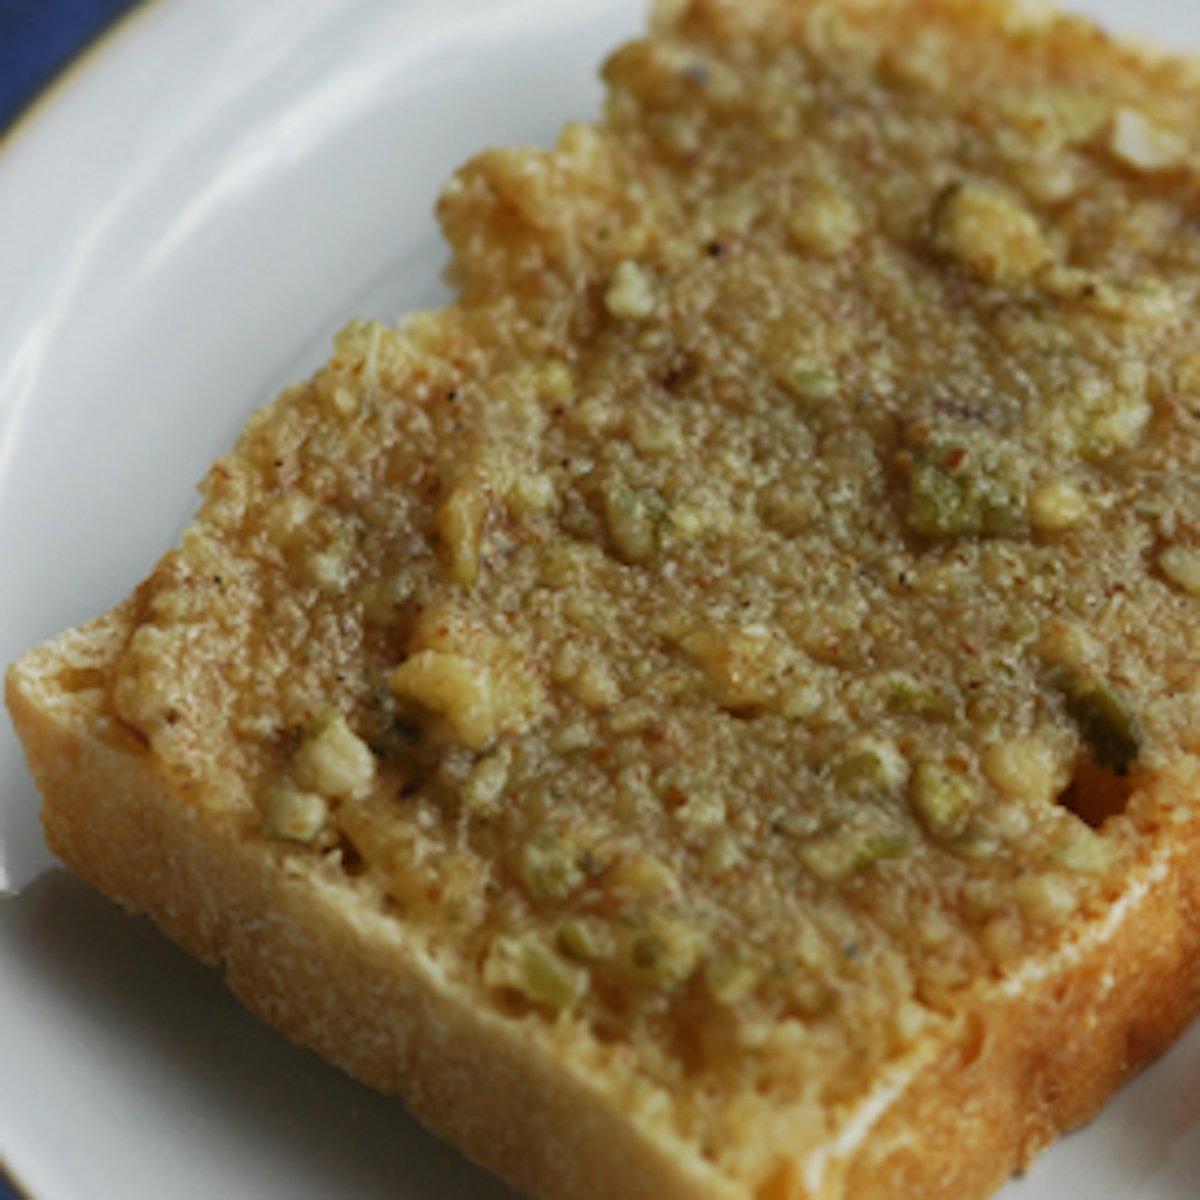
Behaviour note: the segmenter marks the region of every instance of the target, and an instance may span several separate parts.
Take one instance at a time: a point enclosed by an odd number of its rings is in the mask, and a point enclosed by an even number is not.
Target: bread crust
[[[241,820],[206,808],[161,775],[139,741],[108,716],[102,683],[133,627],[135,608],[129,604],[28,654],[7,674],[7,701],[46,804],[44,818],[49,844],[74,870],[134,911],[148,913],[167,935],[207,962],[221,966],[234,993],[269,1022],[374,1087],[400,1094],[418,1118],[524,1193],[547,1200],[962,1200],[987,1196],[1063,1132],[1088,1120],[1123,1082],[1169,1047],[1200,1008],[1200,927],[1188,917],[1200,908],[1200,832],[1184,821],[1154,839],[1109,909],[1080,925],[1057,950],[971,992],[957,1020],[924,1037],[873,1097],[843,1118],[838,1138],[806,1161],[787,1160],[752,1194],[722,1177],[688,1147],[624,1108],[612,1078],[568,1056],[551,1026],[486,1010],[441,970],[429,948],[395,921],[350,900],[345,890],[249,834]],[[1196,795],[1196,770],[1189,766],[1157,782],[1170,809]]]

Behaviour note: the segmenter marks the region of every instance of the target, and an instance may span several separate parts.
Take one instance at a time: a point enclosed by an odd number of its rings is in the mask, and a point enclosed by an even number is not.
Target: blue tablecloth
[[[0,130],[6,129],[47,83],[119,15],[133,6],[134,0],[0,0]]]

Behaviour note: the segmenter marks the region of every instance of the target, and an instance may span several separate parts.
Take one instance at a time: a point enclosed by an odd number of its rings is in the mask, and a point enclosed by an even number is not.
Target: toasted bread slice
[[[605,121],[567,129],[555,149],[489,152],[460,171],[441,201],[459,301],[401,325],[352,324],[325,369],[260,412],[206,481],[204,508],[151,577],[122,608],[29,654],[8,675],[8,701],[41,789],[50,844],[75,869],[225,972],[237,994],[285,1031],[377,1087],[398,1091],[424,1121],[535,1198],[805,1200],[985,1197],[1173,1041],[1200,1005],[1199,841],[1200,485],[1196,83],[1186,65],[1121,48],[1084,22],[978,0],[701,0],[659,6],[652,33],[611,59]]]

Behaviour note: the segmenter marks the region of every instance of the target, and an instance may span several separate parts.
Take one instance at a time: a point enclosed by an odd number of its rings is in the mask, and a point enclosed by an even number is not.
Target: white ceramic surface
[[[439,186],[457,162],[486,145],[550,140],[563,120],[596,111],[598,60],[642,23],[643,0],[157,0],[122,27],[0,148],[0,661],[117,601],[172,541],[193,505],[193,484],[255,406],[321,360],[334,330],[352,314],[384,317],[439,301],[442,253],[430,211]],[[218,979],[61,872],[51,871],[0,906],[0,1158],[36,1200],[204,1200],[217,1196],[327,1200],[496,1200],[512,1194],[425,1134],[394,1103],[369,1093],[258,1024],[227,997]],[[1123,1093],[1098,1122],[1053,1150],[1027,1179],[1008,1185],[1002,1200],[1192,1200],[1200,1194],[1200,1030]],[[36,828],[34,795],[7,724],[0,721],[0,887],[30,884],[48,862]],[[1112,25],[1200,50],[1200,6],[1190,0],[1076,0]]]

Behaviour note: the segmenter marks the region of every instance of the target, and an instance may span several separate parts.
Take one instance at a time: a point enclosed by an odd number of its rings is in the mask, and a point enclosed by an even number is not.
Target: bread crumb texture
[[[459,301],[399,325],[350,324],[323,371],[254,416],[236,449],[210,472],[202,511],[137,596],[137,627],[111,677],[111,710],[179,789],[408,929],[451,981],[500,1021],[546,1029],[568,1059],[593,1063],[633,1119],[686,1144],[732,1195],[774,1200],[826,1193],[831,1144],[920,1053],[930,1030],[955,1026],[981,988],[1016,979],[1108,910],[1163,832],[1188,818],[1188,791],[1158,784],[1200,749],[1200,154],[1200,90],[1184,66],[1127,51],[1078,19],[1032,16],[997,0],[700,0],[660,5],[653,34],[611,57],[604,121],[568,127],[554,148],[489,151],[460,170],[439,203]]]

